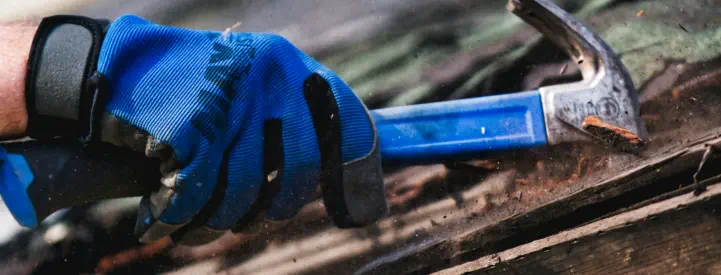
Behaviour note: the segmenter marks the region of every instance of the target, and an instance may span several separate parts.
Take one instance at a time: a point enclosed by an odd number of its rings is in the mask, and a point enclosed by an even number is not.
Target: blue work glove
[[[141,201],[136,231],[144,243],[170,235],[187,243],[204,243],[216,238],[239,222],[245,222],[260,204],[262,220],[284,221],[293,217],[303,205],[313,199],[319,183],[335,184],[339,181],[353,181],[375,185],[383,183],[375,128],[365,106],[336,74],[302,52],[282,37],[273,34],[197,31],[158,25],[135,16],[123,16],[110,25],[101,49],[97,70],[107,79],[110,94],[102,121],[101,140],[115,144],[141,150],[148,156],[162,159],[162,188]],[[377,205],[373,211],[386,211],[387,205]],[[362,223],[374,222],[356,217]]]

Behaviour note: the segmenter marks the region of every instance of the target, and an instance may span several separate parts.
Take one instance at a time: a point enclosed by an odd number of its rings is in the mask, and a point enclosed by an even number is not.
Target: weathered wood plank
[[[721,233],[721,220],[719,216],[721,209],[721,183],[710,187],[708,191],[698,196],[688,193],[630,211],[498,253],[486,256],[465,264],[438,272],[438,274],[613,274],[721,274]]]
[[[263,250],[241,264],[219,269],[234,274],[256,273],[271,274],[336,274],[338,270],[345,270],[349,272],[387,274],[426,273],[457,265],[499,252],[582,225],[615,212],[645,206],[639,203],[678,188],[679,184],[688,186],[706,148],[705,144],[720,144],[721,129],[716,129],[698,139],[656,150],[644,159],[632,164],[633,170],[621,167],[623,172],[606,179],[597,179],[573,185],[561,185],[555,190],[548,191],[540,198],[527,194],[522,197],[510,197],[489,209],[481,211],[477,208],[486,204],[473,202],[489,192],[495,177],[499,186],[514,178],[494,173],[480,184],[459,194],[464,204],[459,206],[454,199],[449,198],[420,207],[402,215],[391,216],[378,223],[378,227],[353,230],[328,229],[313,235],[295,239],[285,246],[265,247],[266,239],[257,240],[252,246]],[[275,236],[287,234],[278,232]]]
[[[506,218],[486,227],[469,230],[462,234],[445,239],[422,249],[412,250],[388,260],[379,260],[359,270],[364,273],[401,274],[410,273],[428,273],[461,264],[483,256],[489,255],[558,233],[558,232],[579,226],[625,208],[638,207],[638,203],[691,183],[691,176],[700,163],[703,154],[709,145],[719,147],[721,140],[718,128],[698,140],[683,145],[666,148],[636,164],[634,168],[604,180],[600,180],[595,183],[590,183],[575,191],[533,209],[523,210],[516,215]]]

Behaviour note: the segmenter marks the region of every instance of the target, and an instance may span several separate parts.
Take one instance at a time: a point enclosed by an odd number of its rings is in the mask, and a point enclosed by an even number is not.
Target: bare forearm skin
[[[31,45],[36,29],[36,25],[31,22],[14,22],[12,23],[0,23],[0,140],[20,137],[24,137],[28,119],[25,100],[25,79],[27,63]]]

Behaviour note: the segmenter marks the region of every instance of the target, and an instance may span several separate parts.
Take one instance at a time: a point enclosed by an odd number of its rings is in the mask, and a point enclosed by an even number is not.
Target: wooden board
[[[588,184],[574,192],[533,209],[520,211],[516,214],[485,227],[471,230],[417,249],[407,250],[400,256],[397,252],[393,258],[377,260],[361,269],[361,273],[402,274],[414,273],[425,274],[451,267],[553,235],[559,232],[577,227],[620,211],[625,211],[644,206],[643,202],[692,183],[692,175],[696,170],[708,146],[718,147],[721,143],[718,129],[701,138],[682,146],[673,146],[645,159],[634,168],[594,184]]]
[[[438,272],[438,274],[645,274],[721,274],[721,233],[721,220],[718,215],[721,211],[721,185],[715,185],[699,196],[688,193],[601,220],[511,249],[483,257],[477,260],[452,268]]]

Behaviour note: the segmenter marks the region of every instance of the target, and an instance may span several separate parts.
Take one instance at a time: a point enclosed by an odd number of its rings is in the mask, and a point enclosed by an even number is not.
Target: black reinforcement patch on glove
[[[304,94],[312,117],[320,151],[321,168],[320,183],[328,215],[333,219],[336,225],[341,228],[354,227],[354,225],[350,218],[345,198],[343,183],[343,165],[341,147],[341,127],[338,106],[329,84],[323,77],[315,73],[306,79],[304,86]]]

